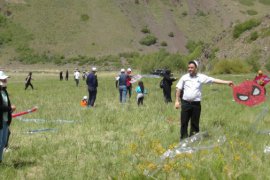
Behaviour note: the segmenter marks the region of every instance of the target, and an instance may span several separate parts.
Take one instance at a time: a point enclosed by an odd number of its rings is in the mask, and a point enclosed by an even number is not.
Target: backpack
[[[163,78],[160,82],[160,88],[163,88],[164,86]]]

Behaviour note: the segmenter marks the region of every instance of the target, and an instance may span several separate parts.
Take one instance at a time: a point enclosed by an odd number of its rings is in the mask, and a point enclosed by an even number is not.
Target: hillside
[[[21,28],[25,33],[24,37],[18,38],[11,43],[7,43],[1,47],[0,60],[8,59],[12,59],[17,56],[17,49],[21,49],[23,43],[23,49],[30,49],[39,54],[46,54],[47,56],[58,55],[65,58],[81,56],[101,56],[126,52],[137,52],[146,53],[158,51],[159,49],[164,48],[168,51],[173,53],[178,52],[185,54],[187,53],[186,44],[189,41],[202,41],[206,43],[212,43],[212,39],[222,32],[238,23],[251,18],[259,18],[264,16],[269,12],[270,4],[270,0],[202,0],[198,1],[194,0],[75,0],[46,0],[42,1],[30,0],[6,0],[1,2],[1,12],[18,27],[17,29]],[[147,35],[141,32],[144,27],[147,27],[151,33],[157,38],[157,43],[150,46],[141,45],[139,41]],[[171,32],[172,37],[168,36]]]

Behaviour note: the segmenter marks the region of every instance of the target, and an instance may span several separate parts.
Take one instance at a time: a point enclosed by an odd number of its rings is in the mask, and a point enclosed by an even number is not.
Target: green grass
[[[159,157],[164,151],[179,141],[179,111],[174,109],[173,104],[166,105],[163,101],[162,92],[159,86],[160,79],[143,79],[145,86],[148,90],[143,107],[137,107],[134,93],[130,100],[124,105],[119,103],[117,90],[114,85],[114,77],[117,73],[98,73],[99,83],[98,94],[95,108],[89,109],[84,109],[79,106],[79,102],[83,96],[87,94],[85,83],[81,81],[77,89],[73,80],[60,82],[57,74],[33,74],[35,90],[24,91],[24,79],[26,74],[7,73],[11,76],[8,87],[12,103],[17,106],[16,113],[37,105],[40,109],[36,112],[22,117],[46,119],[46,123],[27,123],[14,119],[11,128],[12,133],[10,143],[11,152],[4,154],[4,162],[0,169],[0,179],[132,179],[141,179],[146,178],[143,174],[145,169],[152,170],[156,168]],[[153,176],[157,179],[234,179],[248,177],[256,177],[256,179],[267,179],[270,173],[268,155],[263,153],[264,146],[269,144],[269,137],[265,135],[259,135],[253,132],[251,128],[257,117],[265,107],[269,107],[269,99],[262,105],[251,108],[240,105],[232,101],[232,91],[230,87],[219,85],[205,85],[203,89],[203,95],[201,121],[201,131],[208,131],[211,135],[206,141],[202,141],[200,145],[213,141],[219,135],[226,135],[227,140],[224,145],[210,150],[206,150],[191,154],[182,155],[173,160],[167,160],[161,170]],[[218,78],[232,80],[237,84],[244,80],[253,78],[254,74],[249,75],[235,75],[217,76]],[[25,133],[30,129],[39,129],[41,128],[56,128],[57,132],[47,132],[29,135]],[[268,113],[263,121],[258,123],[258,129],[270,129]],[[58,119],[69,120],[75,120],[77,123],[67,124],[58,124],[53,121]]]

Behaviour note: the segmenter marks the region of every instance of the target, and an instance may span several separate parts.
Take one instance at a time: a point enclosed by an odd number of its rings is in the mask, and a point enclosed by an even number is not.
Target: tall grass
[[[142,179],[146,178],[143,174],[145,169],[153,170],[158,166],[159,156],[168,148],[179,142],[179,111],[174,109],[172,104],[163,103],[162,91],[159,87],[159,79],[143,79],[145,86],[148,90],[143,107],[137,107],[134,94],[126,104],[120,104],[118,98],[118,92],[114,85],[114,76],[118,73],[112,74],[104,74],[98,73],[99,83],[96,107],[89,109],[84,109],[79,106],[79,102],[83,96],[87,94],[85,83],[81,81],[78,88],[73,80],[59,82],[57,74],[33,74],[35,90],[24,90],[24,79],[26,75],[8,72],[10,76],[8,88],[11,100],[17,107],[17,112],[27,109],[35,105],[39,106],[39,111],[25,116],[23,118],[38,118],[48,120],[44,123],[23,122],[14,118],[11,127],[12,133],[10,143],[11,152],[5,154],[4,161],[0,169],[0,179],[7,179]],[[227,139],[225,144],[214,149],[201,151],[193,154],[187,154],[165,162],[162,168],[153,177],[160,179],[233,179],[247,177],[254,177],[258,179],[269,179],[269,164],[268,155],[263,153],[264,146],[269,144],[269,137],[265,135],[259,135],[253,132],[251,127],[264,107],[269,105],[268,99],[264,104],[251,108],[240,105],[232,101],[232,91],[230,87],[219,85],[206,85],[203,89],[203,94],[201,124],[201,131],[207,131],[211,134],[207,141],[214,141],[218,135],[226,135]],[[247,78],[252,79],[254,74],[238,76],[218,76],[218,78],[232,80],[237,84]],[[55,128],[57,132],[48,132],[33,134],[27,134],[28,129]],[[260,130],[270,128],[268,113],[264,119],[257,123]],[[76,123],[55,123],[56,119],[69,120],[74,120]],[[201,145],[207,142],[202,141]]]

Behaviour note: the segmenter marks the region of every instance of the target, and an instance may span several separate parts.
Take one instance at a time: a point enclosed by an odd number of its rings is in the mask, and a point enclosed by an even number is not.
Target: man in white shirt
[[[77,88],[79,84],[80,74],[80,73],[77,69],[75,73],[74,74],[75,81],[76,83]]]
[[[227,84],[230,86],[234,85],[232,81],[227,81],[213,78],[197,72],[198,70],[198,62],[195,60],[188,62],[188,73],[182,76],[176,86],[176,94],[175,109],[179,109],[181,105],[181,126],[180,135],[181,133],[180,139],[184,139],[184,138],[188,137],[188,126],[189,120],[191,120],[190,135],[191,136],[199,132],[199,123],[201,110],[201,106],[200,102],[201,100],[202,84],[214,83],[221,84]],[[181,98],[181,103],[180,100],[180,96]]]

